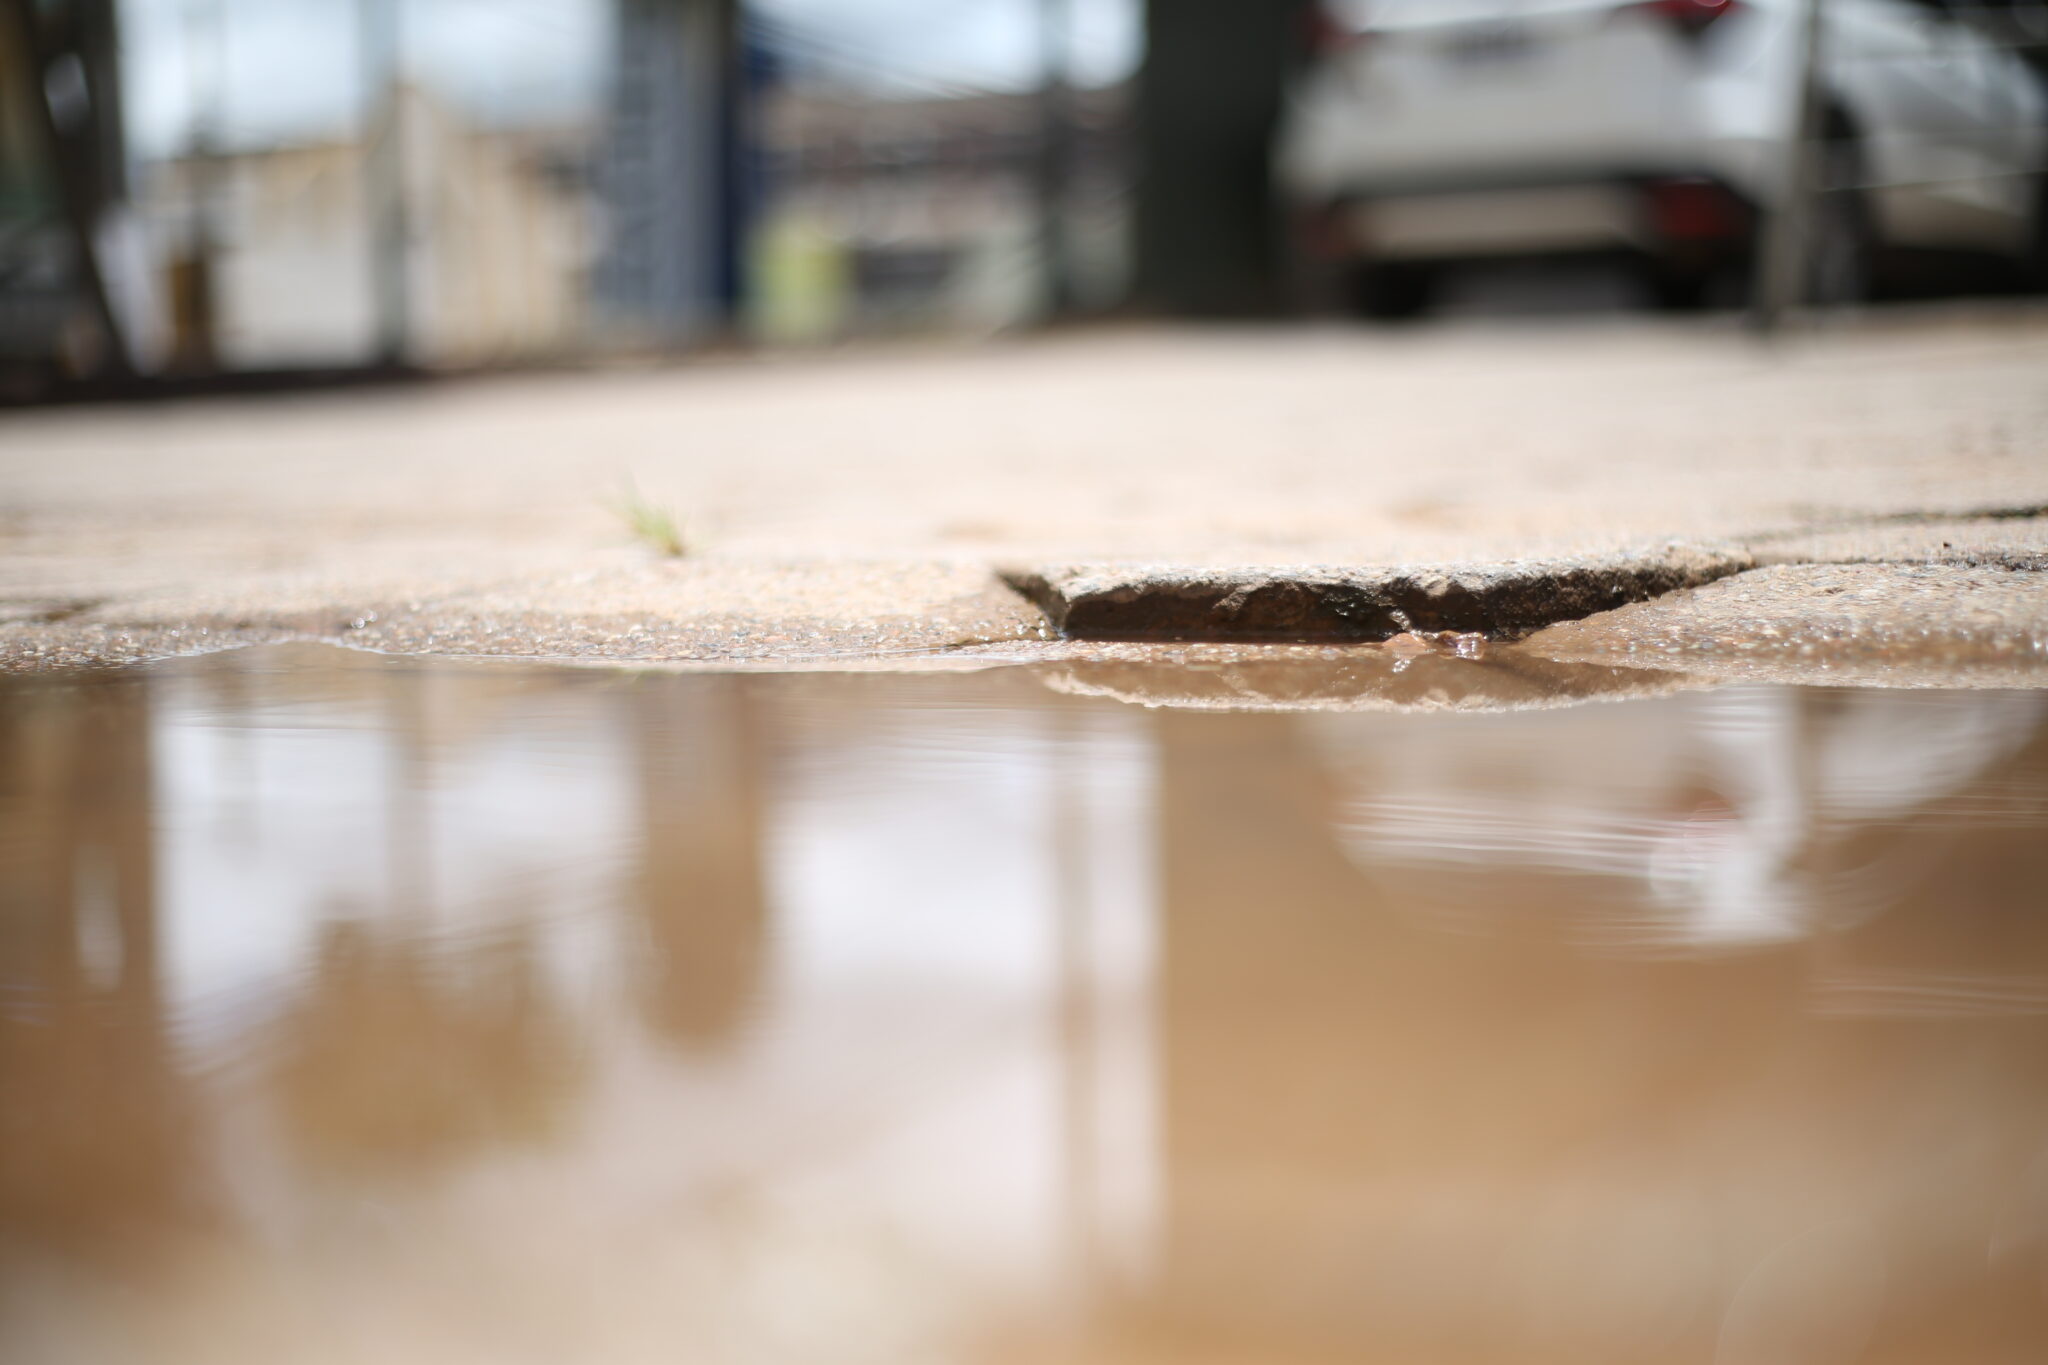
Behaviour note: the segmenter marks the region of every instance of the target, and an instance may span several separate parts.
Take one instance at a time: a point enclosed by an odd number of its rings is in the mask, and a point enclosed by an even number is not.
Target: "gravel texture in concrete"
[[[1666,668],[1723,680],[1848,683],[1914,686],[2048,686],[2048,576],[2035,571],[1942,564],[1799,564],[1765,567],[1699,588],[1548,628],[1527,639],[1526,648],[1555,659],[1640,668]]]
[[[1746,547],[1759,564],[1798,563],[1928,563],[2048,571],[2048,515],[1969,519],[1913,518],[1752,538]]]

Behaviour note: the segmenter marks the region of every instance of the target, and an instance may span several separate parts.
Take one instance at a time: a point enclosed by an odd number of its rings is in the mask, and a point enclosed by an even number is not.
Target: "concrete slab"
[[[1720,680],[1908,686],[2048,686],[2048,575],[2030,571],[1954,565],[1774,565],[1536,633],[1523,642],[1528,650],[1556,660],[1675,671]]]
[[[2048,309],[1881,313],[1762,351],[1731,327],[1622,323],[1426,328],[1399,334],[1346,330],[1115,330],[962,349],[906,348],[632,372],[567,374],[374,391],[0,414],[0,667],[67,667],[279,638],[348,640],[394,650],[709,663],[892,656],[1031,640],[1042,618],[995,583],[997,566],[1150,563],[1176,570],[1442,565],[1460,575],[1514,560],[1557,563],[1666,542],[1756,544],[1789,557],[1851,553],[1833,540],[1848,523],[2048,507]],[[682,519],[694,552],[680,566],[630,542],[609,505],[629,482]],[[1996,542],[2004,564],[2026,544]]]
[[[1999,567],[2011,569],[2048,570],[2048,516],[2003,516],[1971,519],[1914,519],[1752,538],[1745,545],[1760,564],[1797,563],[1926,563]]]
[[[681,659],[790,662],[909,655],[1043,639],[1050,633],[1043,616],[980,566],[969,563],[859,559],[787,562],[711,557],[622,565],[388,605],[349,632],[349,643],[386,652],[628,660]]]

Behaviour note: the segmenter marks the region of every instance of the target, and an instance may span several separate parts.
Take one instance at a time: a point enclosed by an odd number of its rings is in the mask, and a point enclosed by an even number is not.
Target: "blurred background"
[[[552,362],[734,344],[808,345],[899,333],[970,335],[1127,312],[1196,317],[1348,313],[1386,320],[1460,308],[1775,308],[1909,294],[2030,290],[2047,278],[2048,0],[1649,0],[355,0],[0,0],[0,393],[20,401],[64,392]]]

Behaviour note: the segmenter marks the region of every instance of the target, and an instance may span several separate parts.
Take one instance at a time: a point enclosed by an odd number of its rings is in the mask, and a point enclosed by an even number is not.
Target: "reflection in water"
[[[29,689],[0,703],[0,1230],[68,1249],[87,1249],[130,1232],[195,1216],[206,1200],[194,1176],[193,1105],[154,1021],[161,1017],[153,852],[149,824],[151,708],[145,689]]]
[[[2048,1355],[2048,724],[2042,695],[1727,690],[1497,714],[1151,712],[1050,690],[1028,671],[921,677],[658,677],[426,667],[299,647],[0,690],[0,1360],[29,1362],[968,1361],[2023,1361]]]
[[[760,862],[760,734],[751,699],[740,679],[706,680],[685,708],[656,688],[641,688],[632,711],[643,844],[636,862],[632,899],[639,909],[645,952],[638,990],[649,1027],[682,1047],[714,1047],[744,1024],[760,982],[767,919]]]
[[[1340,820],[1345,841],[1368,876],[1436,868],[1585,875],[1609,881],[1597,902],[1605,934],[1639,941],[1734,946],[1791,940],[1853,925],[1897,904],[1929,875],[1955,876],[1950,847],[1962,831],[2038,826],[2043,794],[2024,779],[2013,786],[2008,770],[2048,719],[2048,693],[1942,694],[1739,688],[1672,698],[1660,706],[1549,715],[1465,716],[1431,733],[1378,716],[1317,717],[1317,740],[1344,793]],[[1424,899],[1433,909],[1523,914],[1484,874],[1441,883],[1451,894]]]
[[[284,1130],[307,1167],[364,1172],[425,1167],[475,1152],[493,1139],[545,1136],[555,1127],[574,1077],[560,1011],[542,987],[529,938],[516,924],[503,935],[478,940],[455,962],[439,967],[415,939],[380,939],[359,922],[343,919],[327,925],[308,969],[309,979],[269,1034],[274,1073],[269,1080]]]

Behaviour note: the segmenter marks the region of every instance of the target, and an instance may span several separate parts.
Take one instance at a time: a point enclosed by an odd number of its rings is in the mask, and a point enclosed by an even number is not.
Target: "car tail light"
[[[1710,180],[1687,178],[1651,182],[1645,186],[1652,224],[1659,237],[1667,241],[1729,240],[1744,235],[1749,229],[1749,211],[1742,201],[1722,186]]]
[[[1295,247],[1305,259],[1326,263],[1347,260],[1355,255],[1359,246],[1355,206],[1344,203],[1335,203],[1304,209],[1295,214],[1293,229]]]
[[[1743,8],[1740,0],[1641,0],[1622,7],[1625,11],[1650,13],[1671,24],[1688,37],[1696,37],[1722,18]]]
[[[1312,3],[1300,11],[1303,28],[1304,47],[1310,57],[1322,57],[1356,48],[1370,40],[1370,31],[1359,27],[1352,19],[1323,3]]]

